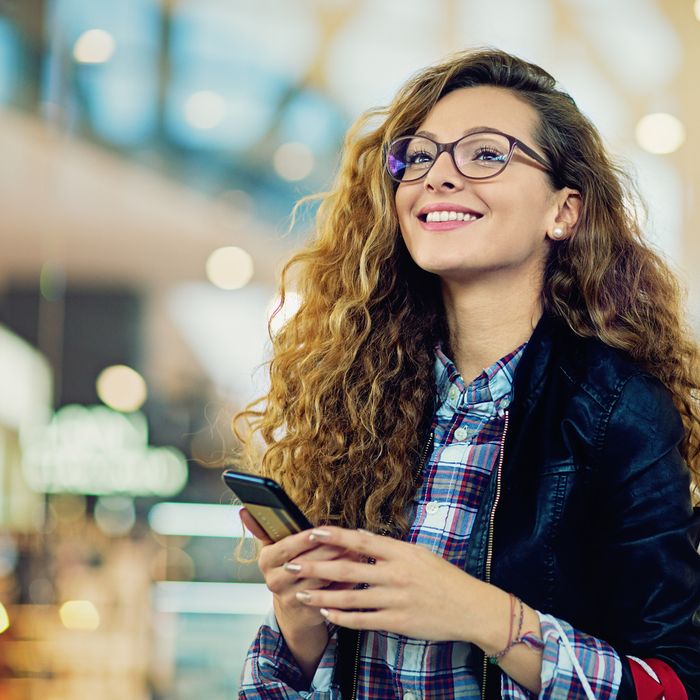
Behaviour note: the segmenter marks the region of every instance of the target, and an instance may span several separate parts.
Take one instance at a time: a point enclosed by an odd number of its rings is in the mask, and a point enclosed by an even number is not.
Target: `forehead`
[[[443,141],[448,142],[457,139],[468,130],[477,127],[491,127],[520,138],[532,140],[539,121],[537,113],[534,108],[519,98],[510,90],[491,86],[477,86],[454,90],[439,100],[417,130],[430,132]]]

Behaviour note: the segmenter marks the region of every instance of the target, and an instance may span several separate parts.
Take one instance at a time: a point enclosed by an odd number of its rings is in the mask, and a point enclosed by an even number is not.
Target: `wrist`
[[[512,628],[512,608],[510,594],[490,584],[480,582],[482,589],[477,599],[476,612],[476,618],[472,621],[470,639],[466,640],[481,648],[487,656],[492,656],[507,645]]]
[[[492,658],[507,655],[514,646],[522,644],[522,637],[529,635],[538,640],[541,636],[541,628],[538,613],[515,596],[493,586],[487,584],[491,590],[486,593],[487,597],[483,602],[483,619],[477,627],[472,642],[480,648],[487,656]]]
[[[286,606],[281,603],[278,597],[274,594],[273,599],[273,608],[276,620],[280,629],[284,628],[287,633],[296,637],[300,635],[306,634],[317,628],[323,628],[327,625],[325,619],[319,615],[310,615],[310,609],[297,603],[292,606]]]
[[[299,625],[299,617],[292,614],[286,615],[275,596],[273,603],[275,615],[280,632],[289,650],[295,658],[307,680],[311,681],[330,637],[326,621],[321,618],[320,622],[311,624],[307,621]]]

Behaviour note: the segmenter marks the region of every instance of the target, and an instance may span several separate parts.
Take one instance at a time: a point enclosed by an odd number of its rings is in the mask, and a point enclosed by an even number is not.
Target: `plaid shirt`
[[[467,387],[454,364],[436,347],[435,377],[439,401],[433,423],[435,439],[432,454],[424,470],[422,484],[414,499],[412,525],[405,539],[427,548],[464,570],[467,547],[479,505],[497,460],[506,410],[511,400],[513,374],[524,349],[523,345],[486,369]],[[377,700],[400,698],[415,700],[422,698],[480,698],[480,687],[470,664],[471,645],[460,642],[429,642],[382,631],[363,632],[358,675],[358,698]],[[606,643],[573,628],[564,621],[538,612],[544,644],[539,698],[587,698],[571,659],[570,647],[598,700],[615,698],[621,678],[621,662],[615,651]],[[337,700],[341,694],[332,681],[337,639],[332,635],[309,689],[295,660],[287,648],[271,612],[249,651],[243,670],[239,698],[308,698],[314,700]],[[502,673],[501,697],[522,700],[536,696]]]

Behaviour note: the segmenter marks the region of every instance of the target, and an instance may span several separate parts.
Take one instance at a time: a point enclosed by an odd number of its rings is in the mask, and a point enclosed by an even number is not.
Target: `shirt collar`
[[[503,410],[509,405],[512,397],[513,377],[518,363],[527,344],[524,343],[483,370],[469,385],[465,385],[464,380],[451,359],[445,354],[440,343],[435,348],[435,379],[439,405],[446,403],[453,409],[458,409],[463,407],[486,402],[493,402],[497,409]]]

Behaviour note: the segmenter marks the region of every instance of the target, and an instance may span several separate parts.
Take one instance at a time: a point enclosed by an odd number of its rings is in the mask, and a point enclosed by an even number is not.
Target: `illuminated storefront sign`
[[[108,494],[126,494],[136,496],[172,496],[183,488],[187,480],[187,466],[184,454],[172,447],[154,447],[148,445],[148,428],[145,416],[141,413],[122,414],[103,406],[68,405],[58,410],[48,425],[33,428],[22,433],[23,472],[29,486],[37,492],[55,493],[64,492],[101,495]]]

